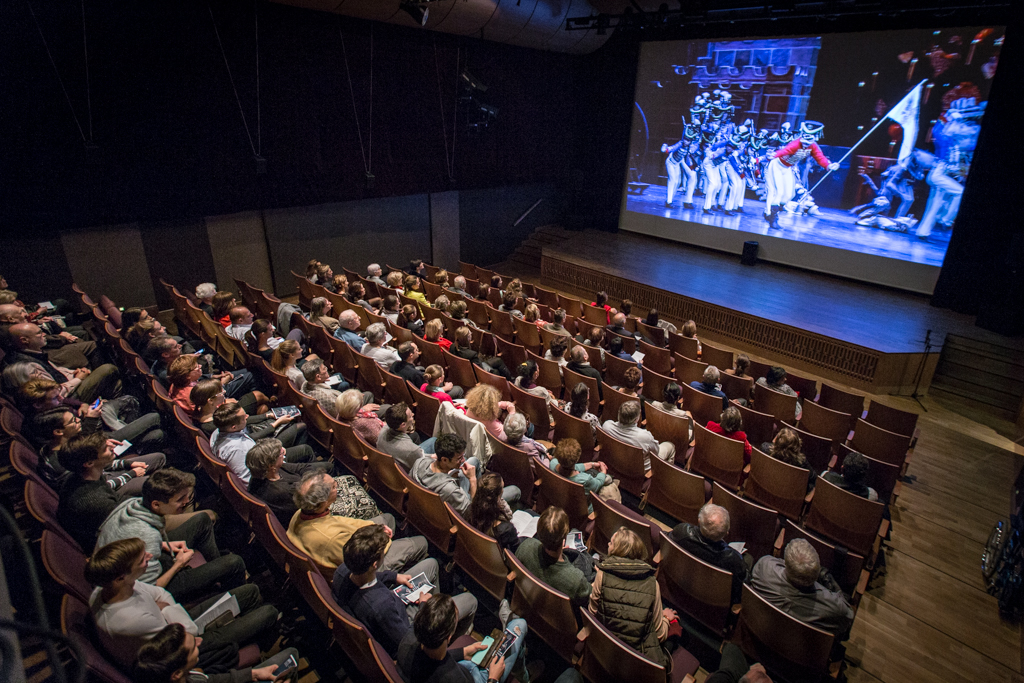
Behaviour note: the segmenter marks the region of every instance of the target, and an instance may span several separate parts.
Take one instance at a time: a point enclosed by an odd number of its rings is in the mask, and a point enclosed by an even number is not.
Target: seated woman
[[[431,364],[424,370],[423,374],[426,382],[419,387],[419,390],[436,398],[441,402],[448,402],[454,404],[453,397],[449,392],[456,388],[449,382],[445,382],[445,372],[442,366],[435,364]],[[465,408],[461,405],[454,406],[465,413]],[[461,387],[458,392],[458,397],[462,397]]]
[[[444,269],[440,269],[435,275],[434,279],[434,283],[442,287],[447,288],[449,287],[449,276],[448,272]]]
[[[558,403],[555,395],[548,389],[536,383],[540,373],[540,368],[537,362],[532,360],[528,360],[517,367],[517,375],[514,384],[528,393],[546,399],[551,403]]]
[[[591,327],[587,335],[581,333],[576,340],[590,349],[596,350],[589,353],[592,359],[595,353],[599,356],[601,368],[605,362],[605,348],[607,334],[604,327]]]
[[[558,442],[551,454],[551,459],[548,465],[549,469],[579,484],[583,485],[586,491],[594,493],[603,499],[621,502],[621,495],[618,485],[607,472],[607,467],[603,462],[597,461],[585,463],[580,463],[581,449],[580,444],[575,439],[565,438]],[[588,502],[589,511],[593,512],[592,506]]]
[[[589,412],[589,401],[590,397],[589,388],[585,383],[580,382],[570,391],[570,400],[565,409],[571,416],[586,420],[590,423],[595,436],[599,425],[599,420],[596,416]]]
[[[447,313],[451,302],[449,298],[445,295],[441,293],[434,301],[432,308],[433,308],[442,312]]]
[[[422,289],[422,285],[419,278],[414,275],[407,275],[404,280],[404,296],[418,301],[420,305],[426,307],[428,303]]]
[[[139,322],[150,317],[148,313],[145,309],[138,307],[129,307],[121,311],[121,326],[118,332],[122,338],[126,338],[129,332],[134,325]]]
[[[361,437],[372,446],[376,446],[379,434],[385,423],[378,414],[382,411],[380,406],[374,403],[363,405],[364,398],[362,392],[356,389],[350,389],[341,393],[336,400],[336,405],[339,419],[352,425],[353,431]]]
[[[569,336],[560,335],[551,340],[549,347],[544,356],[545,360],[557,361],[560,375],[562,374],[562,369],[569,363],[565,356],[569,343]]]
[[[448,311],[448,315],[461,325],[477,328],[479,327],[471,320],[467,316],[468,305],[462,300],[458,300],[451,304]]]
[[[485,303],[489,301],[489,297],[490,285],[484,283],[480,283],[477,294],[476,298],[477,300]]]
[[[318,278],[317,273],[321,264],[319,260],[315,259],[311,259],[307,264],[305,272],[305,276],[307,280],[313,283],[318,283]]]
[[[511,374],[500,357],[483,357],[476,351],[472,349],[473,334],[470,327],[461,327],[456,330],[455,341],[449,350],[452,354],[469,360],[474,364],[492,374],[499,375],[510,381],[512,380]]]
[[[788,427],[782,427],[771,442],[763,442],[761,450],[767,454],[785,463],[811,471],[808,483],[808,492],[813,489],[817,474],[809,464],[805,456],[802,452],[802,442],[798,434]]]
[[[125,333],[121,335],[127,344],[137,353],[141,355],[145,350],[150,340],[156,337],[166,333],[166,329],[155,318],[148,318],[145,320],[141,320],[132,325]]]
[[[212,315],[212,300],[217,291],[215,283],[206,283],[198,284],[195,290],[195,295],[197,299],[197,306],[209,315]]]
[[[726,369],[725,372],[728,374],[743,378],[753,379],[748,371],[750,366],[750,358],[745,354],[741,353],[736,355],[733,368]]]
[[[295,340],[285,340],[273,352],[269,361],[271,366],[275,371],[285,374],[295,387],[301,387],[305,381],[300,368],[305,362],[301,345]]]
[[[419,337],[423,337],[424,323],[420,316],[417,306],[412,304],[405,304],[401,309],[397,317],[397,325],[408,330]]]
[[[388,294],[383,298],[382,303],[381,315],[388,319],[391,324],[397,324],[401,306],[399,298],[393,294]]]
[[[501,475],[494,472],[488,472],[478,479],[477,488],[466,514],[466,521],[481,532],[496,539],[502,549],[514,554],[521,540],[512,522],[512,512],[510,506],[502,497],[504,485]]]
[[[309,322],[323,326],[325,330],[331,334],[338,328],[339,323],[337,319],[328,315],[332,310],[333,307],[330,301],[324,297],[316,297],[311,300],[311,309],[308,318]]]
[[[751,459],[752,448],[743,429],[742,416],[739,410],[735,406],[730,406],[721,413],[720,422],[709,421],[707,425],[707,429],[715,433],[738,441],[742,441],[744,445],[744,458],[745,464],[749,464]]]
[[[640,398],[642,402],[646,402],[640,394],[640,389],[642,382],[642,373],[638,367],[633,366],[626,369],[623,375],[621,387],[619,388],[621,392],[627,395]]]
[[[507,415],[503,424],[506,443],[533,456],[540,458],[542,462],[547,463],[548,459],[547,449],[539,442],[527,436],[527,431],[531,426],[524,413],[518,412]]]
[[[786,370],[778,366],[774,366],[769,369],[766,377],[756,379],[756,384],[790,396],[798,397],[797,392],[790,387],[786,382]],[[795,420],[798,421],[802,418],[802,406],[798,398],[795,409]]]
[[[675,333],[677,329],[675,325],[669,322],[660,319],[657,309],[652,308],[644,321],[648,326],[661,328],[671,333]],[[649,342],[652,340],[646,340]]]
[[[332,281],[334,293],[344,293],[348,291],[348,279],[346,275],[342,274],[336,274]]]
[[[400,294],[404,294],[403,283],[403,273],[399,271],[390,271],[385,279],[388,288],[396,290]]]
[[[183,408],[187,413],[192,414],[195,410],[195,406],[192,402],[190,396],[191,391],[202,376],[202,370],[195,355],[182,355],[172,361],[168,369],[167,375],[169,384],[168,395],[173,402]]]
[[[667,669],[671,669],[671,657],[663,645],[668,638],[672,622],[678,622],[677,612],[663,606],[654,568],[647,563],[648,551],[640,537],[632,530],[621,528],[610,538],[607,556],[598,565],[588,607],[589,611],[619,639],[649,660]]]
[[[226,329],[231,323],[229,315],[229,310],[237,305],[237,301],[234,294],[228,291],[218,291],[214,296],[211,304],[213,311],[211,318],[216,322]]]
[[[525,307],[523,318],[523,321],[535,324],[539,328],[544,326],[546,322],[541,318],[540,309],[535,303],[528,303]]]
[[[502,441],[506,440],[501,416],[502,410],[510,414],[516,412],[514,404],[510,402],[501,400],[501,395],[497,388],[486,384],[479,384],[466,394],[467,416],[482,423],[489,433]]]
[[[697,341],[698,354],[701,354],[701,345],[696,335],[697,330],[696,323],[692,320],[687,320],[683,325],[680,331],[683,337],[692,338]]]
[[[246,455],[246,466],[251,474],[247,491],[268,505],[283,526],[287,527],[298,508],[294,503],[293,494],[294,489],[306,472],[316,469],[329,472],[334,464],[330,461],[315,463],[285,463],[285,448],[279,440],[274,438],[266,438],[257,443]]]
[[[251,327],[244,335],[244,341],[249,352],[259,356],[264,360],[270,362],[276,349],[271,346],[271,339],[275,332],[273,325],[267,321],[262,319],[254,320]]]
[[[438,344],[443,349],[450,350],[452,342],[443,336],[444,328],[444,323],[439,319],[436,318],[429,321],[424,325],[423,334],[423,340]]]
[[[591,306],[603,309],[606,313],[606,325],[611,324],[611,318],[617,311],[608,304],[608,295],[605,291],[601,291],[596,294],[595,301],[590,303]]]
[[[337,293],[334,287],[334,275],[333,270],[329,264],[321,263],[317,268],[317,278],[316,282],[322,285],[324,288],[333,293]]]
[[[283,416],[275,419],[272,414],[248,415],[246,423],[249,436],[255,440],[273,436],[280,440],[286,448],[307,443],[306,426],[291,416]],[[191,391],[190,398],[196,409],[192,414],[194,420],[205,434],[212,435],[216,428],[213,419],[213,414],[223,403],[235,401],[226,397],[223,387],[218,380],[201,379]]]
[[[523,286],[521,281],[519,278],[515,278],[509,282],[505,290],[512,293],[518,298],[525,298],[523,291]]]

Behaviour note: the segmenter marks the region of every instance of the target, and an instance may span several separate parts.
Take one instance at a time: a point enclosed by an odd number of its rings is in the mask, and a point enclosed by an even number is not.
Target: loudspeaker
[[[759,242],[755,241],[745,241],[743,247],[741,259],[741,264],[751,266],[756,265],[759,246]]]

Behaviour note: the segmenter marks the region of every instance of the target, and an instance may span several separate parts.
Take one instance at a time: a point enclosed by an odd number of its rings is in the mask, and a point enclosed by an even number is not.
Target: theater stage
[[[930,329],[933,348],[926,362],[922,387],[927,387],[947,332],[979,339],[994,336],[974,326],[973,317],[929,306],[929,297],[763,262],[751,267],[740,265],[738,256],[622,231],[615,233],[587,231],[575,238],[542,248],[542,284],[591,300],[595,291],[606,290],[614,300],[631,299],[641,315],[653,306],[670,321],[696,320],[698,335],[790,367],[873,393],[910,393],[923,352],[926,331]]]

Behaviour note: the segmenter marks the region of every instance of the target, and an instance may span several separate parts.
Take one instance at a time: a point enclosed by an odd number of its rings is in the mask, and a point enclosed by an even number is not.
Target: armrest
[[[506,578],[507,582],[514,582],[516,575],[514,571],[510,571],[507,576]]]
[[[749,475],[751,467],[750,464],[746,464],[741,472],[745,475]]]
[[[878,537],[884,538],[887,534],[889,529],[890,521],[891,520],[883,519],[880,525],[878,532]]]
[[[653,561],[654,564],[660,564],[661,562],[661,551],[659,550],[655,555],[652,561]]]
[[[807,495],[804,500],[805,504],[810,504],[813,499],[814,494],[814,490],[812,489]]]
[[[585,626],[579,630],[579,631],[576,635],[577,642],[581,643],[585,641],[588,636],[589,638],[589,627]]]
[[[781,551],[784,545],[785,529],[781,529],[775,541],[774,546],[775,550]]]
[[[594,521],[596,518],[596,513],[589,513],[587,519],[590,521]]]
[[[833,454],[829,462],[828,467],[829,470],[833,470],[836,466],[838,461],[838,456],[835,454]]]

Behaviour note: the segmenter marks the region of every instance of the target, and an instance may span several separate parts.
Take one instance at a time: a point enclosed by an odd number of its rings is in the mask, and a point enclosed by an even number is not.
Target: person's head
[[[386,337],[386,330],[383,323],[377,322],[369,325],[366,330],[364,335],[368,343],[375,347],[380,347],[384,344]]]
[[[216,285],[208,282],[197,285],[195,292],[197,299],[205,303],[210,303],[217,292]]]
[[[448,313],[454,320],[463,320],[466,316],[468,306],[464,300],[459,300],[454,302],[449,306]]]
[[[415,363],[418,359],[420,355],[419,349],[415,342],[410,341],[406,341],[399,344],[397,351],[400,358],[403,362]]]
[[[33,377],[24,382],[18,389],[17,397],[20,404],[30,406],[35,410],[43,410],[60,405],[60,386],[47,375],[45,378]]]
[[[134,325],[143,320],[145,311],[141,308],[137,307],[129,307],[121,311],[121,332],[124,333],[128,331]]]
[[[627,427],[636,425],[641,415],[641,407],[639,402],[635,401],[628,401],[620,405],[618,413],[618,421],[620,425]]]
[[[315,297],[311,300],[310,307],[310,320],[315,322],[330,312],[332,306],[329,300],[325,297]]]
[[[620,312],[612,316],[612,323],[613,327],[619,328],[624,327],[626,320],[626,315]]]
[[[612,355],[617,356],[621,354],[623,350],[623,342],[622,338],[617,336],[613,336],[608,343],[608,350]]]
[[[459,616],[458,611],[453,599],[449,595],[441,594],[433,597],[428,601],[420,606],[413,621],[413,631],[417,641],[422,647],[433,650],[447,647],[457,628]]]
[[[631,315],[632,301],[628,299],[623,299],[619,308],[619,310],[626,316]]]
[[[213,413],[213,424],[220,432],[234,432],[239,431],[244,428],[247,418],[245,410],[238,403],[233,402],[220,405]]]
[[[375,263],[371,263],[367,268],[367,274],[368,278],[378,277],[379,278],[382,273],[382,269],[379,264]]]
[[[488,422],[496,420],[500,412],[499,403],[501,399],[499,389],[487,384],[479,384],[468,391],[465,397],[467,407],[479,421]]]
[[[570,360],[575,363],[586,363],[588,360],[588,356],[586,350],[581,346],[574,346],[570,353]]]
[[[334,275],[333,271],[330,265],[322,262],[316,269],[318,282],[323,283],[327,283],[332,282]]]
[[[595,305],[599,307],[603,306],[607,303],[608,299],[608,294],[604,291],[598,291],[595,297]]]
[[[479,477],[476,493],[471,502],[468,512],[467,520],[482,532],[488,533],[501,513],[502,508],[500,503],[504,487],[504,483],[500,474],[493,472],[489,472]]]
[[[301,369],[304,379],[311,384],[322,384],[329,376],[326,366],[321,359],[314,359],[306,362]]]
[[[719,369],[713,365],[709,365],[704,371],[702,379],[704,384],[708,386],[713,386],[719,384],[721,377]]]
[[[420,285],[420,281],[418,277],[414,275],[407,275],[404,280],[404,288],[406,292],[410,292],[419,290]]]
[[[563,308],[559,308],[554,310],[551,314],[553,323],[560,326],[564,324],[566,317],[566,312]]]
[[[779,366],[772,366],[768,371],[765,377],[766,383],[771,387],[781,385],[785,381],[787,374],[785,369]]]
[[[400,300],[395,294],[389,294],[383,298],[383,308],[385,311],[394,313],[400,311]]]
[[[685,321],[680,329],[683,336],[691,338],[695,337],[697,329],[695,321],[691,320]]]
[[[496,275],[492,275],[490,282],[490,287],[501,289],[502,287],[502,280],[499,275],[495,274]]]
[[[320,469],[316,469],[305,473],[293,491],[293,501],[298,509],[305,514],[320,514],[327,510],[337,498],[336,485],[333,478],[327,473]]]
[[[103,433],[99,432],[87,435],[79,435],[69,440],[58,453],[58,458],[60,465],[70,472],[80,474],[85,474],[86,470],[94,468],[101,469],[109,465],[113,460],[113,452]]]
[[[799,588],[808,588],[813,586],[820,573],[820,561],[817,552],[807,540],[802,538],[797,538],[790,541],[787,545],[784,552],[785,573],[788,581],[793,585]]]
[[[345,544],[343,550],[344,564],[353,575],[361,575],[377,568],[382,561],[390,538],[385,531],[383,525],[377,524],[369,524],[361,527],[356,530]]]
[[[463,462],[465,449],[467,444],[463,439],[456,434],[451,433],[438,436],[435,442],[435,452],[437,459],[438,468],[442,471],[448,471],[460,467]]]
[[[606,335],[604,328],[598,327],[592,327],[587,338],[587,343],[592,346],[602,346]]]
[[[466,278],[461,275],[457,275],[453,281],[453,285],[456,290],[464,291],[466,287]]]
[[[202,374],[202,370],[199,365],[198,361],[194,355],[181,355],[173,360],[168,367],[167,375],[168,381],[173,387],[182,388],[187,386],[192,382],[198,381]]]
[[[455,345],[459,348],[470,348],[472,343],[473,338],[471,329],[467,326],[464,326],[457,328],[455,336]]]
[[[224,403],[226,396],[223,384],[220,380],[214,379],[200,379],[192,389],[189,395],[190,400],[197,410],[201,411],[211,405],[215,409]]]
[[[441,268],[436,274],[434,278],[434,283],[442,286],[447,287],[449,283],[449,275],[447,271]]]
[[[801,467],[806,467],[806,459],[802,452],[802,442],[799,436],[794,430],[784,426],[776,435],[772,443],[772,448],[771,455],[785,463]]]
[[[235,305],[236,301],[234,294],[228,291],[218,291],[211,300],[211,305],[213,309],[213,316],[214,320],[218,320],[226,316],[231,308]]]
[[[182,353],[182,345],[169,335],[162,335],[152,338],[147,344],[143,355],[148,358],[159,361],[169,366],[170,363]]]
[[[19,323],[10,326],[9,331],[10,343],[17,351],[25,350],[33,352],[41,351],[46,346],[46,335],[40,327],[32,323]]]
[[[665,387],[663,391],[663,402],[670,405],[678,405],[679,402],[682,396],[682,390],[679,384],[670,381]]]
[[[736,356],[734,367],[734,372],[738,375],[746,375],[750,367],[750,358],[745,354],[741,353]]]
[[[401,431],[410,432],[415,429],[415,419],[412,411],[406,403],[399,402],[390,406],[385,413],[385,422],[389,428],[395,431]]]
[[[589,388],[584,382],[578,382],[571,392],[571,399],[569,409],[570,416],[581,417],[589,410],[589,401],[590,395]]]
[[[174,468],[163,468],[148,476],[142,487],[142,503],[145,508],[160,516],[179,514],[183,513],[191,501],[196,480],[193,474],[181,471]]]
[[[658,326],[659,320],[659,314],[657,310],[652,308],[649,312],[645,320],[645,324],[654,327]]]
[[[337,398],[335,403],[339,418],[346,420],[351,420],[356,417],[363,405],[362,393],[356,389],[350,389],[341,393]]]
[[[536,304],[530,303],[526,305],[524,312],[524,322],[536,322],[541,319],[539,307]]]
[[[421,259],[412,259],[410,262],[410,272],[420,275],[424,274],[426,271],[426,266],[425,262]]]
[[[318,268],[321,265],[318,259],[310,259],[307,264],[305,274],[307,278],[311,278],[316,276]]]
[[[508,283],[507,288],[513,292],[517,295],[517,297],[522,295],[522,290],[523,288],[521,280],[519,278],[515,278]]]
[[[424,329],[424,339],[431,342],[437,343],[443,334],[444,328],[444,323],[439,319],[435,318],[426,322]]]
[[[144,348],[152,338],[158,334],[165,334],[166,330],[160,325],[158,321],[152,318],[140,321],[131,326],[123,336],[128,344],[134,348]]]
[[[534,537],[539,541],[547,552],[556,556],[561,553],[566,537],[570,530],[569,518],[563,509],[554,506],[550,506],[543,511],[538,520],[537,529]]]
[[[394,289],[401,288],[403,284],[403,274],[399,271],[391,271],[385,279],[388,287]]]
[[[450,300],[446,295],[442,294],[435,299],[433,303],[433,308],[440,311],[447,313],[449,309],[450,305]]]
[[[561,335],[557,335],[550,341],[549,350],[553,358],[556,359],[563,358],[568,347],[569,341],[568,337]]]
[[[728,535],[730,528],[730,519],[728,511],[723,507],[710,503],[706,503],[700,510],[698,514],[698,527],[701,534],[704,538],[711,542],[716,542],[724,540]]]
[[[347,292],[350,300],[360,300],[365,298],[365,288],[361,281],[354,281],[349,283]]]
[[[348,291],[348,279],[346,275],[342,274],[336,274],[333,279],[332,284],[336,293],[344,293]]]
[[[203,641],[202,637],[190,635],[181,624],[173,623],[166,626],[139,648],[134,671],[134,678],[137,683],[185,683],[189,678],[189,672],[197,667],[199,662],[199,647]]]
[[[50,379],[50,375],[40,364],[32,362],[20,361],[21,362],[12,363],[3,369],[2,378],[3,391],[9,395],[16,395],[19,391],[21,387],[31,379],[35,378],[42,379]]]
[[[635,366],[630,366],[623,374],[623,388],[630,392],[634,392],[635,393],[641,383],[642,375],[640,369]]]
[[[720,426],[724,432],[729,433],[739,431],[743,429],[742,416],[738,408],[734,406],[729,406],[720,414]]]
[[[517,376],[522,379],[520,385],[527,389],[532,386],[536,377],[539,375],[539,367],[536,361],[532,360],[527,360],[517,366]]]
[[[358,330],[360,325],[360,319],[357,313],[352,310],[345,310],[338,315],[339,325],[343,328],[352,331]]]
[[[130,579],[133,583],[144,571],[151,556],[146,551],[145,544],[141,539],[133,537],[114,541],[96,549],[86,563],[84,570],[85,579],[93,586],[107,587],[116,582],[126,581]]]
[[[234,306],[228,311],[229,319],[232,325],[251,325],[254,319],[251,311],[245,306]]]
[[[867,477],[869,470],[869,461],[863,454],[854,451],[847,454],[843,462],[841,470],[843,477],[848,483],[858,485],[863,484]]]
[[[503,426],[507,442],[511,445],[517,445],[525,435],[528,428],[528,421],[525,415],[521,412],[516,412],[508,415],[505,420]]]
[[[504,294],[502,298],[502,304],[505,310],[513,310],[515,307],[517,301],[517,297],[516,293],[509,289],[510,290],[505,290]]]
[[[649,556],[648,550],[643,541],[638,534],[632,530],[625,527],[621,527],[613,533],[609,541],[608,551],[608,555],[628,559],[647,561]]]
[[[258,441],[247,453],[245,459],[246,466],[250,471],[253,478],[260,479],[265,479],[284,463],[285,451],[281,441],[275,438],[265,438]]]
[[[579,461],[581,456],[582,450],[578,440],[571,438],[563,438],[556,445],[550,457],[557,459],[559,471],[565,476],[572,476],[575,466]]]
[[[278,345],[272,354],[270,364],[273,369],[283,372],[287,368],[294,364],[302,354],[302,348],[298,341],[294,340],[286,339]]]
[[[81,421],[76,413],[65,407],[57,407],[32,414],[25,420],[22,431],[37,446],[60,443],[78,435],[81,430]]]
[[[424,369],[424,376],[426,379],[428,384],[432,386],[440,386],[443,384],[445,375],[443,367],[437,364],[432,364]]]
[[[477,294],[477,299],[481,301],[485,301],[489,300],[490,285],[484,283],[480,283]]]
[[[24,308],[15,304],[0,304],[0,322],[9,324],[22,323],[27,321],[27,313]]]

